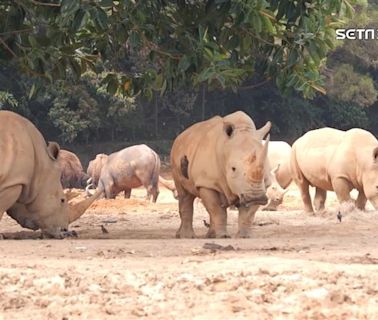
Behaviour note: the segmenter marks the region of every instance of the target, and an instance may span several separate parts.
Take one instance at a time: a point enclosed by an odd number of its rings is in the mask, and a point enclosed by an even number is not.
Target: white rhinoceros
[[[288,190],[286,189],[290,184],[292,180],[290,169],[291,146],[287,142],[281,141],[270,141],[269,143],[268,158],[271,169],[272,167],[271,176],[271,185],[267,189],[267,196],[269,200],[268,204],[262,210],[277,210],[278,205],[280,205],[283,201],[284,196]]]
[[[192,224],[193,218],[193,202],[196,197],[200,197],[210,216],[210,227],[206,237],[227,237],[227,207],[233,205],[239,206],[239,227],[238,236],[248,238],[253,218],[259,206],[267,203],[266,190],[266,173],[268,168],[267,161],[268,142],[263,146],[261,140],[267,134],[271,126],[269,121],[261,130],[256,130],[255,124],[249,116],[243,112],[239,111],[222,118],[218,116],[195,124],[188,128],[175,139],[171,151],[171,160],[172,174],[178,193],[181,225],[175,236],[182,238],[190,238],[195,237]]]
[[[47,145],[42,135],[34,125],[27,119],[15,113],[8,111],[0,111],[0,213],[6,212],[22,226],[34,230],[41,229],[44,234],[57,238],[61,238],[69,234],[67,230],[69,224],[80,217],[94,200],[99,196],[101,192],[96,192],[93,196],[74,205],[69,205],[61,184],[61,170],[57,161],[60,149],[58,143],[51,143]]]
[[[340,203],[351,201],[350,192],[353,189],[357,189],[359,193],[356,202],[356,206],[360,209],[364,209],[368,199],[377,210],[378,208],[378,140],[369,132],[365,130],[355,128],[347,131],[343,131],[331,128],[324,128],[310,131],[295,141],[292,147],[291,166],[292,177],[300,189],[305,210],[312,213],[313,209],[309,192],[309,186],[317,187],[314,201],[315,209],[320,210],[324,209],[327,191],[335,191],[335,192]]]

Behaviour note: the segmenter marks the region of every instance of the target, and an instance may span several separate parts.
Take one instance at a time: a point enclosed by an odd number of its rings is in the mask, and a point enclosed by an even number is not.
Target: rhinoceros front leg
[[[366,206],[367,199],[363,191],[361,189],[361,192],[360,190],[357,198],[356,201],[356,207],[360,210],[365,210],[365,206]]]
[[[316,211],[321,211],[325,209],[325,204],[327,193],[327,191],[323,189],[321,189],[317,187],[314,199],[314,206]]]
[[[3,216],[4,212],[1,212],[0,215],[0,222]],[[4,237],[0,232],[0,240],[4,239]]]
[[[56,239],[62,239],[72,237],[78,238],[78,234],[73,230],[64,230],[61,228],[50,228],[52,229],[48,229],[42,230],[42,238],[49,239],[51,238]]]
[[[238,226],[238,231],[236,235],[236,237],[241,238],[249,238],[250,236],[252,224],[255,216],[255,214],[259,207],[258,205],[252,205],[249,207],[245,207],[243,206],[239,207]]]
[[[193,203],[195,198],[196,197],[184,190],[180,190],[178,194],[179,208],[180,217],[181,221],[180,227],[176,233],[176,238],[195,238],[193,227]]]
[[[345,202],[349,202],[352,201],[351,196],[350,198],[350,193],[353,187],[349,181],[343,178],[335,178],[332,182],[332,186],[335,192],[337,197],[340,204]]]
[[[200,188],[199,193],[200,197],[204,205],[210,216],[210,227],[207,233],[206,237],[211,238],[228,238],[227,229],[227,211],[224,206],[223,199],[217,191],[205,188]]]
[[[0,220],[2,219],[4,212],[5,212],[16,202],[20,195],[22,191],[22,187],[20,186],[13,186],[15,187],[10,187],[0,192]]]

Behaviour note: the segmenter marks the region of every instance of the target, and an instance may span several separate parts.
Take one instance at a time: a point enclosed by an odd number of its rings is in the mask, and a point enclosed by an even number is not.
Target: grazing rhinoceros
[[[97,154],[94,160],[91,160],[88,165],[87,172],[88,175],[92,178],[91,183],[95,186],[97,186],[101,173],[102,168],[106,162],[108,158],[108,155],[101,153],[103,154]]]
[[[104,190],[106,198],[114,198],[119,192],[124,191],[125,195],[125,198],[129,198],[131,194],[131,189],[143,186],[147,189],[147,199],[150,199],[152,194],[152,201],[156,202],[159,193],[159,189],[158,185],[159,181],[160,165],[160,158],[152,149],[145,145],[141,144],[128,147],[120,151],[110,154],[107,161],[102,169],[98,185],[100,190]]]
[[[268,158],[271,169],[272,167],[271,175],[272,183],[267,189],[267,196],[269,200],[268,204],[262,210],[277,210],[278,205],[279,205],[283,202],[283,198],[288,189],[285,189],[289,186],[292,180],[290,169],[291,146],[287,143],[283,141],[270,141],[269,143]]]
[[[331,128],[324,128],[310,131],[295,141],[292,148],[291,163],[291,168],[292,176],[300,190],[305,209],[305,211],[312,212],[313,208],[309,192],[309,185],[316,187],[316,192],[314,201],[315,209],[320,210],[324,209],[327,190],[335,192],[340,203],[351,201],[350,192],[353,188],[359,191],[356,206],[360,209],[365,209],[367,198],[377,210],[378,208],[378,141],[370,132],[360,129],[351,129],[347,131],[342,131]]]
[[[268,143],[263,146],[261,141],[268,133],[272,124],[268,122],[261,130],[256,130],[255,124],[249,116],[243,112],[239,111],[222,118],[218,116],[195,124],[188,128],[175,139],[171,152],[171,158],[172,174],[178,193],[181,224],[176,234],[177,238],[191,238],[195,236],[192,225],[193,219],[193,202],[196,196],[201,199],[210,216],[210,227],[206,237],[227,237],[227,207],[233,205],[239,206],[239,230],[237,236],[242,237],[248,237],[254,216],[259,206],[267,203],[266,190],[266,175],[268,167],[267,160]]]
[[[73,153],[67,150],[61,149],[59,153],[58,160],[59,166],[61,167],[62,173],[61,177],[61,181],[63,188],[82,188],[86,186],[86,183],[90,176],[86,174],[83,170],[82,164],[77,156]]]
[[[60,181],[61,171],[57,160],[59,155],[59,144],[51,142],[47,146],[43,137],[36,127],[27,119],[15,113],[8,111],[0,111],[0,213],[6,212],[22,226],[34,230],[41,229],[44,234],[57,238],[61,238],[69,234],[67,230],[69,224],[80,217],[90,205],[101,194],[98,190],[93,196],[74,205],[69,206]]]

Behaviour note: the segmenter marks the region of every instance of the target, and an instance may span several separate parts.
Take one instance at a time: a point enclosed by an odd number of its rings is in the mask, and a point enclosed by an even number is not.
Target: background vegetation
[[[291,142],[308,130],[324,126],[330,126],[342,129],[361,127],[378,134],[377,82],[378,78],[378,41],[335,41],[333,27],[377,27],[378,9],[376,1],[301,1],[282,0],[255,1],[83,1],[66,0],[48,1],[17,0],[0,2],[0,109],[10,109],[32,120],[48,140],[55,140],[65,146],[90,156],[98,152],[111,152],[128,145],[146,141],[160,153],[168,155],[171,141],[188,125],[215,115],[223,115],[242,109],[252,116],[258,127],[268,120],[273,121],[272,138]]]

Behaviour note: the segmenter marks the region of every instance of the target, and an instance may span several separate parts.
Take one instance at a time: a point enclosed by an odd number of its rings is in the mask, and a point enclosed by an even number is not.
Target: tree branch
[[[10,31],[0,33],[0,36],[12,34],[17,34],[27,32],[33,31],[33,28],[28,28],[30,29],[25,29]]]
[[[268,77],[267,79],[259,83],[247,86],[239,87],[238,90],[244,90],[253,89],[261,86],[265,84],[271,80],[271,77]]]
[[[36,5],[43,6],[56,7],[60,7],[61,5],[62,4],[54,3],[46,3],[34,0],[31,0],[29,1]]]
[[[0,38],[0,43],[4,46],[7,51],[9,51],[14,58],[17,58],[17,56],[14,51],[10,48],[2,38]]]

